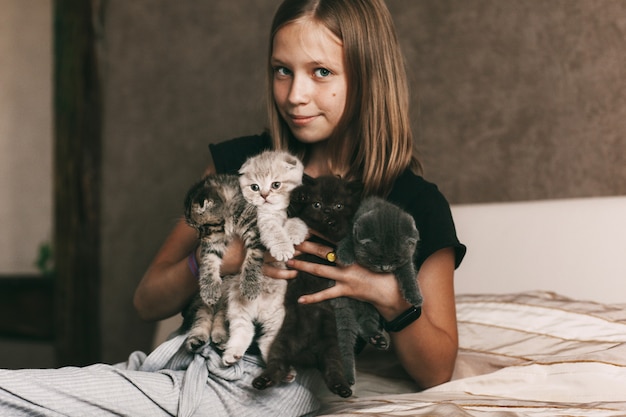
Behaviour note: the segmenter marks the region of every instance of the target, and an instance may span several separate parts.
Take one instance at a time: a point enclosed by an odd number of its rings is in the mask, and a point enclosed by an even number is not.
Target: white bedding
[[[529,292],[516,294],[462,295],[457,297],[460,344],[460,351],[454,376],[451,382],[422,392],[398,394],[389,393],[410,390],[410,382],[400,379],[396,386],[384,385],[378,380],[367,381],[367,374],[357,383],[355,397],[345,400],[332,400],[324,410],[323,415],[346,416],[412,416],[417,415],[442,416],[626,416],[626,305],[611,305],[573,300],[548,292]]]

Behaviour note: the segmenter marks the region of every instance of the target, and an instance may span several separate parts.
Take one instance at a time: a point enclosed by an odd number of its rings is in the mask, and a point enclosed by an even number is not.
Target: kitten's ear
[[[242,165],[239,170],[238,173],[241,175],[247,173],[250,167],[252,158],[248,158]]]
[[[303,183],[303,185],[310,186],[312,186],[316,184],[316,179],[309,176],[305,174],[302,179]]]
[[[298,186],[291,192],[290,199],[290,203],[287,209],[287,213],[289,217],[298,217],[305,203],[307,198],[307,194],[304,190],[303,186]]]
[[[357,223],[354,224],[353,229],[353,239],[363,245],[365,245],[369,244],[372,240],[371,238],[367,237],[367,233],[363,233],[361,229],[362,229],[362,225],[357,222]]]
[[[301,161],[295,156],[291,154],[287,153],[285,153],[284,166],[288,169],[292,169],[297,168],[302,165]]]
[[[297,187],[291,192],[290,199],[291,202],[297,204],[306,203],[309,199],[309,195],[303,186],[298,186],[300,187]]]
[[[353,180],[353,181],[348,182],[347,187],[351,194],[356,196],[360,198],[362,193],[363,193],[364,187],[364,186],[362,182],[357,180]]]

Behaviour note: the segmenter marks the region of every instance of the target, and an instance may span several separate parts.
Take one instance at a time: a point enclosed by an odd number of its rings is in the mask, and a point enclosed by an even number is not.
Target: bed
[[[468,254],[456,277],[460,349],[452,381],[421,392],[415,392],[415,388],[392,358],[371,360],[367,350],[359,359],[359,373],[354,396],[345,400],[326,395],[321,415],[334,416],[606,416],[626,415],[626,196],[583,199],[453,206],[459,237],[468,245]],[[168,332],[163,327],[157,339]]]

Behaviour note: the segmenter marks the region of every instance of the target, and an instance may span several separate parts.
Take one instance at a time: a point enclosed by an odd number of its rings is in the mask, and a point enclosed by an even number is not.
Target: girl
[[[300,270],[337,281],[335,287],[301,298],[301,303],[313,303],[343,295],[372,303],[389,324],[400,316],[406,316],[402,327],[391,332],[393,351],[401,365],[422,389],[442,383],[451,378],[457,351],[457,334],[453,282],[454,271],[462,259],[466,249],[457,239],[448,203],[436,187],[419,176],[420,164],[414,154],[408,114],[408,91],[403,62],[390,15],[383,0],[285,0],[276,12],[271,30],[268,66],[268,93],[269,133],[241,138],[210,146],[214,162],[206,172],[236,172],[245,159],[268,148],[291,150],[303,160],[306,174],[312,177],[330,174],[363,181],[367,195],[381,195],[412,213],[422,238],[417,278],[424,300],[421,317],[411,313],[411,306],[403,299],[393,274],[375,274],[359,266],[329,266],[289,260],[290,271],[272,268],[269,258],[263,272],[277,279],[293,279]],[[262,370],[256,357],[248,356],[230,368],[221,368],[218,354],[208,347],[194,356],[181,349],[184,335],[178,335],[147,356],[135,352],[126,364],[41,371],[0,371],[0,410],[11,406],[15,415],[24,410],[45,414],[204,415],[313,415],[320,406],[309,390],[315,380],[310,372],[299,372],[296,382],[260,392],[251,387],[251,380]],[[196,232],[181,220],[165,241],[135,291],[134,304],[141,318],[157,320],[179,313],[199,289],[188,262],[198,247]],[[234,241],[223,260],[222,274],[237,273],[242,261],[242,244]],[[333,248],[306,241],[296,249],[325,258]]]
[[[392,333],[392,345],[403,367],[423,389],[444,382],[451,377],[457,350],[457,336],[452,272],[460,264],[465,248],[457,240],[448,204],[435,187],[416,175],[421,165],[411,150],[413,143],[408,114],[408,90],[403,62],[391,17],[383,1],[359,0],[339,1],[287,0],[279,8],[272,23],[268,71],[268,102],[270,134],[246,138],[211,146],[215,166],[208,172],[235,172],[245,159],[269,147],[289,150],[300,156],[305,165],[305,173],[313,177],[330,173],[364,181],[366,193],[381,195],[409,211],[415,218],[421,237],[418,281],[424,297],[422,317],[401,331]],[[195,233],[181,222],[164,245],[136,291],[135,304],[141,316],[147,319],[159,319],[179,312],[197,288],[193,277],[186,269],[186,256],[196,247]],[[275,270],[268,265],[264,272],[277,278],[292,278],[301,270],[335,280],[337,284],[324,292],[303,298],[300,302],[311,303],[334,297],[348,296],[372,303],[386,321],[391,321],[411,307],[402,297],[392,274],[377,276],[357,265],[346,267],[331,267],[290,260],[291,271]],[[234,248],[223,268],[224,273],[236,272],[240,264],[241,255],[238,248]],[[305,242],[298,250],[325,257],[331,248]]]

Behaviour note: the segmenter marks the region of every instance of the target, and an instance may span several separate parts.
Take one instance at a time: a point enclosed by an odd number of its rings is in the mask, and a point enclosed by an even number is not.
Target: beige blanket
[[[395,364],[369,353],[362,358],[355,396],[345,401],[327,397],[323,415],[346,416],[546,416],[626,416],[626,305],[609,305],[568,299],[547,291],[506,295],[462,295],[457,297],[460,343],[460,350],[454,377],[451,382],[422,392],[417,392]],[[374,377],[372,372],[382,373],[395,379]]]

